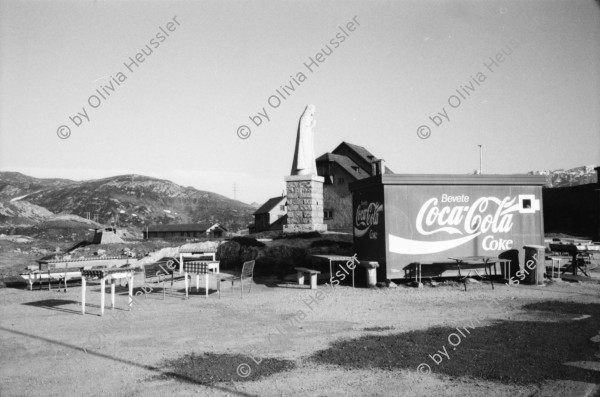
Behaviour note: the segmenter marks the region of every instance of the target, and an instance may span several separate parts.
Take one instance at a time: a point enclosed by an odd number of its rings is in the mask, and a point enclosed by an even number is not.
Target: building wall
[[[333,211],[333,218],[324,219],[324,223],[328,225],[328,230],[339,231],[351,231],[353,218],[352,215],[352,196],[348,186],[350,182],[354,182],[355,178],[333,162],[330,166],[330,175],[333,176],[333,181],[330,180],[325,182],[323,191],[324,203],[323,205],[324,211]]]
[[[268,213],[265,213],[261,214],[255,215],[255,231],[258,232],[263,231],[268,229],[270,222],[270,214]]]
[[[584,185],[556,188],[545,188],[542,190],[544,206],[544,223],[545,233],[560,233],[572,235],[580,237],[587,237],[595,240],[600,239],[600,184],[588,184]]]
[[[286,200],[284,199],[272,209],[269,213],[270,218],[269,223],[269,225],[276,221],[280,218],[287,214],[287,208],[285,205]]]
[[[272,223],[276,221],[281,217],[287,214],[287,209],[285,205],[285,197],[282,197],[282,200],[267,213],[255,215],[255,223],[254,232],[259,232],[269,230]],[[283,209],[280,207],[283,206]]]
[[[162,238],[164,239],[181,237],[186,238],[191,238],[214,237],[222,237],[223,233],[223,229],[217,228],[209,233],[197,231],[171,231],[165,232],[149,231],[147,237],[145,231],[143,232],[146,239],[151,238]]]

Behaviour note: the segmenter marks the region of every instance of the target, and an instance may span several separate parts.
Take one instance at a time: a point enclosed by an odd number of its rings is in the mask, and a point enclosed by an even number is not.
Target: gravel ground
[[[572,319],[522,310],[523,305],[546,301],[600,303],[600,284],[560,282],[545,286],[498,286],[493,291],[488,283],[473,283],[465,293],[461,286],[453,283],[416,289],[401,285],[397,288],[363,289],[340,286],[331,291],[321,284],[317,291],[273,280],[258,280],[249,294],[240,299],[239,288],[223,287],[220,300],[214,290],[206,300],[202,288],[184,301],[183,281],[176,282],[175,289],[162,301],[162,293],[154,293],[145,298],[137,296],[133,311],[127,311],[127,291],[125,287],[117,288],[116,309],[99,316],[100,288],[97,284],[88,289],[86,316],[81,315],[80,297],[81,289],[75,281],[66,293],[44,290],[29,291],[16,288],[0,288],[0,396],[75,395],[164,395],[280,396],[285,395],[320,396],[354,395],[467,396],[530,396],[540,391],[541,384],[511,385],[462,376],[447,376],[442,373],[420,374],[414,369],[354,369],[328,364],[319,364],[308,358],[319,350],[327,349],[333,342],[368,335],[388,335],[440,326],[453,326],[460,319],[476,316],[485,324],[499,320],[522,321],[528,320],[567,321]],[[231,365],[225,378],[211,383],[196,379],[173,376],[168,364],[191,354],[231,358],[215,360],[215,365]],[[268,358],[290,361],[294,367],[280,372],[267,370],[262,378],[244,377],[253,371],[261,371],[261,361]],[[439,343],[431,346],[432,354],[440,347]],[[141,285],[139,275],[135,283],[136,291]]]

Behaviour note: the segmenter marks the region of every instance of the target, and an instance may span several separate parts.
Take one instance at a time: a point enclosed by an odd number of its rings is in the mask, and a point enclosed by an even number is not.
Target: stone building
[[[348,187],[351,182],[369,177],[377,174],[379,168],[384,168],[386,173],[392,173],[392,171],[384,165],[383,161],[378,159],[363,147],[345,142],[341,142],[332,152],[324,154],[316,159],[318,175],[325,178],[323,189],[323,207],[324,221],[329,231],[336,231],[351,232],[353,219],[352,208],[352,196]]]

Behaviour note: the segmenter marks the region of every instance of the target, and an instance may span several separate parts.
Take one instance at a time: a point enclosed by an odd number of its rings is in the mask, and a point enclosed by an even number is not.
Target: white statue
[[[291,173],[291,175],[317,175],[314,147],[314,129],[316,122],[314,119],[315,105],[308,105],[300,118],[295,149],[294,158]]]

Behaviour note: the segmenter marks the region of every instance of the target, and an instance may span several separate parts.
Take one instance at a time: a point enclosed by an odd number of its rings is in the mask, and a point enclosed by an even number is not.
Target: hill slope
[[[546,180],[547,182],[546,187],[560,187],[573,186],[585,184],[596,183],[597,179],[597,174],[594,168],[596,166],[582,166],[566,170],[561,169],[552,171],[531,171],[527,174],[534,175],[541,175],[546,176]]]
[[[89,217],[105,224],[115,220],[119,226],[134,226],[141,227],[151,224],[218,222],[231,230],[247,226],[255,209],[248,205],[211,192],[201,191],[191,187],[183,187],[170,181],[137,175],[126,175],[86,181],[73,181],[57,179],[39,179],[12,172],[0,172],[0,198],[6,206],[6,201],[13,200],[10,204],[14,205],[18,202],[26,201],[58,214],[74,214],[85,218]],[[6,217],[0,221],[6,222]]]

